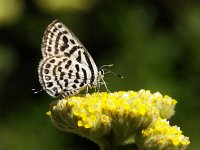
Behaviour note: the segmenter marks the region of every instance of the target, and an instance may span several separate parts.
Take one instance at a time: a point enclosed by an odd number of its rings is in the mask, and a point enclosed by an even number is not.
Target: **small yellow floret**
[[[102,123],[108,123],[110,121],[109,117],[105,115],[101,115],[101,119]]]
[[[83,126],[83,122],[79,120],[78,123],[79,128],[80,127]]]
[[[46,112],[47,115],[50,116],[51,116],[51,111]]]

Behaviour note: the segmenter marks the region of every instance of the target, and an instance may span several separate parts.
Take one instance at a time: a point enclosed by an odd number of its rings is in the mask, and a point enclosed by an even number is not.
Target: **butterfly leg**
[[[97,91],[97,87],[95,87],[95,94]]]
[[[108,89],[107,85],[105,84],[107,84],[102,77],[103,86],[104,85],[106,89],[106,91],[110,93],[110,91]]]
[[[88,90],[90,90],[88,88],[90,87],[86,86],[86,94],[88,94]]]
[[[101,83],[100,81],[97,85],[97,92],[100,92]]]

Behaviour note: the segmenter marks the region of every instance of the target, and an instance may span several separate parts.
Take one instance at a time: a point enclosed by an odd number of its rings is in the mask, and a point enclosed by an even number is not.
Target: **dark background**
[[[54,127],[46,114],[49,108],[49,104],[53,99],[44,92],[37,94],[33,94],[32,88],[41,89],[38,79],[37,68],[41,57],[41,40],[45,29],[49,23],[58,18],[67,25],[79,38],[88,50],[99,67],[105,64],[115,64],[111,70],[124,76],[124,80],[110,75],[106,80],[110,91],[131,90],[136,90],[145,89],[154,92],[158,91],[165,95],[169,95],[178,101],[176,108],[176,113],[170,121],[171,125],[177,125],[181,127],[183,134],[190,137],[191,144],[189,149],[194,150],[199,149],[200,145],[198,137],[200,133],[200,104],[199,100],[200,82],[200,5],[198,1],[164,0],[92,0],[35,0],[31,1],[19,0],[0,0],[0,150],[44,150],[97,149],[96,145],[86,139],[70,134],[59,131]]]

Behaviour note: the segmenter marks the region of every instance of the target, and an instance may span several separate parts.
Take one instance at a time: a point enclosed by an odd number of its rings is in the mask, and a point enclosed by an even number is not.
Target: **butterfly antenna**
[[[103,69],[108,72],[105,73],[110,73],[115,75],[119,77],[120,78],[124,78],[124,77],[118,74],[107,69]]]
[[[33,94],[36,94],[43,91],[43,89],[38,90],[34,89],[31,90],[35,93]]]
[[[110,64],[108,65],[104,65],[99,68],[102,69],[106,67],[112,67],[113,65],[114,64]]]

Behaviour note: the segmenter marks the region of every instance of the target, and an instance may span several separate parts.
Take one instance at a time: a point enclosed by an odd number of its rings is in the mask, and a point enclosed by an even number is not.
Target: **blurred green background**
[[[190,137],[191,143],[189,149],[194,150],[198,150],[200,146],[200,103],[198,94],[200,90],[200,2],[196,0],[187,1],[173,0],[120,0],[31,0],[0,0],[0,150],[60,150],[97,149],[98,147],[90,141],[79,136],[62,132],[55,128],[46,114],[48,110],[49,104],[53,99],[44,92],[33,94],[32,88],[40,89],[37,71],[38,64],[41,58],[41,41],[44,31],[48,24],[55,19],[59,19],[67,25],[79,38],[93,57],[98,67],[107,64],[115,64],[111,70],[124,76],[126,78],[122,79],[112,76],[107,77],[108,86],[110,91],[147,89],[153,92],[159,91],[172,97],[178,101],[175,115],[170,121],[171,125],[177,125],[181,127],[183,134]]]

